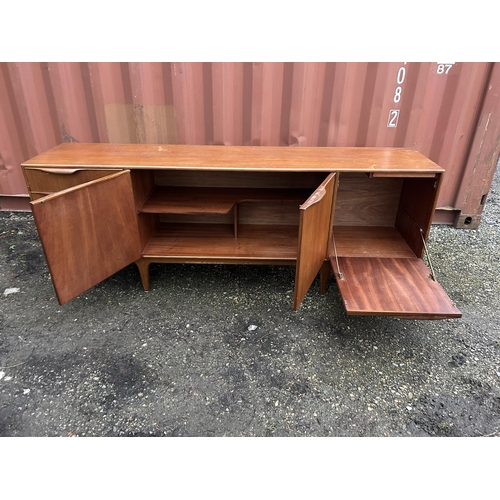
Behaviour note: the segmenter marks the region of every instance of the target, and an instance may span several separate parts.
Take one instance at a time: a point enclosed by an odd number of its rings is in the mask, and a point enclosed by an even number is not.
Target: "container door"
[[[336,184],[336,173],[331,173],[299,209],[300,218],[299,223],[298,250],[296,270],[294,298],[294,310],[298,308],[328,255],[328,243],[332,225],[331,223],[332,209]]]
[[[375,315],[392,316],[409,319],[433,319],[456,318],[461,317],[461,313],[453,304],[451,300],[441,286],[431,277],[431,273],[422,260],[416,257],[407,258],[369,257],[337,257],[331,256],[330,259],[335,277],[348,315]]]
[[[136,212],[135,213],[130,171],[126,170],[100,179],[85,183],[30,202],[58,300],[62,305],[141,257],[141,249]]]

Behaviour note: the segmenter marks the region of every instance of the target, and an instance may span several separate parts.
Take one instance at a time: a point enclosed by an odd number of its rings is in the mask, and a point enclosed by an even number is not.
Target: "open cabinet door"
[[[294,309],[297,310],[328,255],[328,244],[331,227],[331,219],[336,183],[336,173],[331,173],[300,208],[298,248],[294,294]]]
[[[375,315],[392,316],[409,319],[433,319],[456,318],[461,317],[461,313],[453,304],[451,300],[438,282],[434,281],[429,270],[421,259],[416,257],[401,257],[397,258],[381,257],[337,257],[331,256],[330,259],[336,280],[348,315]]]
[[[62,305],[141,257],[141,249],[130,175],[130,170],[125,170],[36,200],[31,202],[32,210],[59,303]]]

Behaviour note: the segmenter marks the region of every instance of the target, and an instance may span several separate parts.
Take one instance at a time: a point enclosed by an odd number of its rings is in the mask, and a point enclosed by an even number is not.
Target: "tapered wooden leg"
[[[331,265],[329,261],[325,261],[322,266],[320,270],[320,293],[324,295],[327,291],[329,278],[330,277]]]
[[[145,291],[149,291],[150,286],[149,279],[149,269],[150,263],[148,260],[140,258],[142,259],[140,259],[136,261],[135,262],[139,270],[142,283]]]

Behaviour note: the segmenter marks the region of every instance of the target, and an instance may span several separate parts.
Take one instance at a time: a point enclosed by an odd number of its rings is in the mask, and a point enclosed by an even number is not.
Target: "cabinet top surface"
[[[74,143],[63,143],[22,163],[24,167],[99,168],[164,169],[203,170],[290,171],[347,171],[370,172],[418,172],[437,173],[445,170],[417,151],[397,148],[343,147],[293,147],[249,146],[142,144]]]

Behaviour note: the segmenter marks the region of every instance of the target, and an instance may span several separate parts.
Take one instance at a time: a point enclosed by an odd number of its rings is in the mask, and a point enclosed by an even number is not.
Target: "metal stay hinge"
[[[422,240],[424,247],[424,251],[428,261],[431,273],[429,276],[433,281],[436,281],[435,275],[430,257],[427,246],[425,241],[423,229],[417,226],[419,228]]]
[[[343,275],[340,271],[338,260],[337,252],[334,235],[332,233],[332,238],[335,256],[337,269],[337,274],[340,280],[344,280]]]

